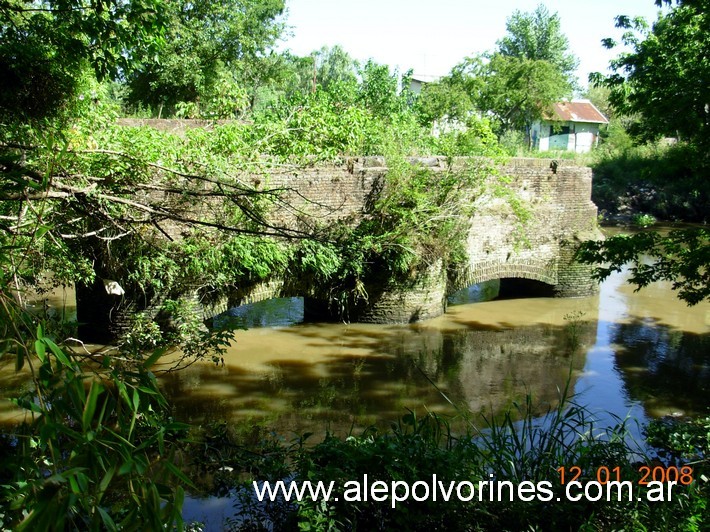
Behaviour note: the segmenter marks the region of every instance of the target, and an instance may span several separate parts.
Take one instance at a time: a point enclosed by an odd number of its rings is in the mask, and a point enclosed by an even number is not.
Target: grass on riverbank
[[[230,530],[439,530],[701,530],[710,489],[707,464],[708,444],[693,457],[691,486],[679,485],[673,488],[671,500],[649,500],[651,486],[641,485],[646,466],[658,476],[681,469],[683,458],[662,434],[653,441],[664,451],[644,452],[627,432],[629,420],[620,420],[616,426],[607,429],[597,428],[592,413],[563,394],[560,404],[541,418],[535,416],[531,398],[498,421],[491,419],[481,429],[472,425],[465,435],[453,434],[448,420],[432,413],[418,418],[412,411],[404,416],[386,432],[371,430],[344,438],[329,435],[315,446],[306,445],[307,435],[287,445],[269,440],[261,451],[220,453],[221,460],[212,461],[221,473],[222,486],[237,487],[236,517],[229,522]],[[285,480],[334,482],[330,501],[312,501],[263,503],[255,498],[252,480],[275,482]],[[579,471],[578,482],[614,480],[630,481],[633,487],[631,500],[613,501],[568,500],[566,486]],[[416,496],[393,506],[391,497],[378,502],[360,492],[359,501],[347,481],[362,482],[366,474],[370,487],[378,480],[388,487],[397,481],[399,497],[419,481]],[[468,502],[459,501],[455,487],[449,502],[442,501],[443,491],[434,502],[431,491],[421,481],[431,486],[433,475],[447,490],[453,481]],[[491,496],[486,485],[479,501],[478,480],[500,482]],[[541,487],[518,494],[518,485]],[[222,472],[233,469],[232,484]],[[584,491],[574,487],[568,492],[574,496]],[[230,439],[222,432],[222,446]],[[591,488],[592,498],[599,492]]]
[[[657,144],[612,150],[601,149],[596,152],[590,164],[594,172],[594,177],[592,198],[599,208],[611,215],[649,214],[660,220],[706,223],[710,220],[707,207],[710,202],[710,189],[705,160],[707,155],[698,152],[696,148],[684,144],[670,145]]]

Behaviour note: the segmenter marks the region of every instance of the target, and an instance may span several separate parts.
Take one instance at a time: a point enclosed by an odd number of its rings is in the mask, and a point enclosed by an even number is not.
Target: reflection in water
[[[708,394],[710,323],[710,303],[705,302],[690,308],[676,297],[669,283],[661,282],[655,283],[637,292],[626,282],[627,270],[614,274],[601,285],[599,312],[596,341],[588,353],[584,372],[578,380],[576,388],[580,402],[595,410],[603,422],[615,423],[614,415],[621,417],[629,416],[638,420],[672,414],[693,415],[710,412],[710,402]]]
[[[304,321],[304,303],[303,298],[295,297],[291,298],[276,298],[249,305],[235,307],[213,319],[213,327],[222,328],[229,326],[236,328],[275,327],[294,325]]]
[[[71,323],[76,322],[76,295],[73,287],[65,287],[59,286],[53,290],[41,294],[31,293],[25,294],[28,309],[33,313],[42,316],[43,319],[53,320],[58,322]]]
[[[553,404],[570,374],[578,402],[597,412],[602,423],[614,423],[614,416],[631,415],[638,419],[672,413],[707,414],[710,410],[710,303],[705,302],[690,308],[676,298],[668,283],[657,283],[636,293],[625,282],[625,271],[604,281],[599,297],[576,299],[531,298],[490,300],[498,290],[497,282],[473,287],[456,294],[445,316],[413,325],[395,326],[328,324],[304,324],[302,299],[273,300],[233,310],[230,319],[249,330],[238,330],[223,367],[197,363],[187,370],[162,376],[162,383],[178,417],[191,422],[218,421],[268,427],[287,437],[307,430],[319,433],[327,428],[341,433],[375,424],[386,425],[411,409],[421,414],[426,410],[452,414],[462,411],[495,415],[530,393],[537,404]],[[14,373],[14,362],[6,357],[0,361],[0,396],[14,396],[28,382],[25,375]],[[0,401],[0,420],[10,420],[17,414],[8,401]],[[71,312],[72,299],[60,293],[59,302]],[[571,337],[577,337],[579,350],[571,350]]]
[[[501,283],[501,280],[493,280],[472,285],[457,292],[448,297],[448,305],[457,305],[482,302],[493,300],[499,295]]]
[[[455,295],[453,302],[485,301],[451,306],[445,316],[410,326],[391,326],[301,323],[302,305],[299,300],[274,300],[233,312],[245,326],[264,323],[266,315],[281,327],[238,331],[223,368],[199,364],[185,372],[165,376],[163,382],[181,417],[194,422],[227,420],[233,423],[262,424],[285,436],[307,431],[319,432],[327,428],[340,433],[374,424],[387,425],[409,409],[454,414],[462,411],[496,415],[530,392],[537,404],[554,404],[569,375],[578,401],[598,413],[601,424],[612,424],[628,415],[642,421],[648,416],[679,412],[689,414],[708,412],[708,346],[710,330],[710,303],[690,308],[678,300],[668,284],[658,283],[637,293],[625,284],[626,272],[614,275],[602,284],[600,296],[578,299],[538,298],[488,301],[498,289],[495,283],[472,287]],[[572,335],[576,337],[580,349],[570,351]]]
[[[710,404],[710,335],[685,332],[659,323],[651,318],[636,318],[630,323],[619,324],[614,332],[614,343],[618,344],[616,363],[629,393],[634,399],[642,402],[651,415],[679,414],[694,415],[706,413]]]
[[[203,364],[162,377],[164,388],[182,419],[194,422],[220,421],[262,423],[284,435],[307,431],[320,432],[326,428],[342,434],[374,424],[386,426],[410,409],[422,413],[426,410],[454,415],[458,412],[489,415],[500,413],[530,393],[539,405],[554,405],[571,372],[573,381],[584,365],[584,349],[569,350],[569,324],[564,317],[581,308],[586,312],[585,321],[576,325],[576,333],[582,343],[593,341],[596,298],[574,300],[529,299],[524,301],[497,301],[453,307],[445,316],[411,326],[383,326],[359,324],[307,324],[237,332],[222,369]],[[279,316],[289,312],[275,310],[276,301],[270,302],[269,313]],[[248,312],[242,310],[242,319],[249,322]]]

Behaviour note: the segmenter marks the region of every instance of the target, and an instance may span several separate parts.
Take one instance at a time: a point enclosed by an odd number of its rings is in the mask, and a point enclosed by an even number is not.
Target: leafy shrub
[[[519,156],[530,150],[525,138],[525,134],[523,132],[515,130],[506,130],[500,137],[500,144],[507,154],[511,156]]]
[[[684,420],[669,418],[654,420],[646,427],[647,442],[657,448],[664,458],[674,460],[682,459],[694,461],[700,464],[704,464],[707,470],[710,458],[710,416],[698,419]]]
[[[633,224],[639,227],[644,228],[648,227],[656,223],[656,218],[652,215],[639,213],[632,216],[632,220]]]
[[[16,530],[51,530],[74,529],[138,530],[182,526],[181,512],[185,486],[190,486],[190,481],[172,462],[175,443],[184,437],[187,426],[173,421],[167,415],[167,404],[160,393],[150,368],[162,354],[162,350],[123,369],[120,362],[114,363],[108,358],[92,373],[85,374],[76,355],[62,349],[38,326],[32,351],[18,353],[18,366],[29,365],[34,387],[15,402],[27,411],[28,422],[13,431],[0,472],[0,511],[4,525]]]
[[[613,214],[619,213],[623,214],[646,213],[660,220],[680,220],[688,222],[707,222],[707,205],[710,200],[707,184],[705,154],[688,145],[680,143],[675,145],[653,144],[615,150],[599,150],[593,154],[591,163],[594,173],[592,198],[599,207]]]
[[[307,435],[294,442],[295,448],[282,448],[282,462],[291,464],[290,473],[270,468],[262,469],[260,479],[334,483],[329,501],[306,498],[297,503],[257,503],[243,492],[242,516],[232,524],[235,529],[259,529],[267,520],[276,531],[294,528],[296,519],[301,530],[387,530],[391,529],[424,530],[438,529],[465,530],[592,530],[661,528],[671,530],[697,530],[702,521],[707,483],[676,489],[673,500],[658,504],[648,502],[636,492],[631,501],[566,502],[560,467],[578,466],[582,472],[579,482],[596,481],[599,468],[619,465],[620,479],[638,479],[637,465],[631,463],[635,457],[645,463],[649,460],[627,435],[626,421],[620,420],[614,428],[599,430],[589,410],[563,398],[561,403],[539,419],[530,399],[498,420],[489,419],[481,429],[471,424],[469,433],[454,435],[447,420],[432,413],[420,418],[410,411],[385,434],[369,429],[361,435],[343,439],[330,435],[314,446],[305,446]],[[454,494],[447,502],[430,497],[416,502],[412,497],[393,506],[391,498],[379,501],[349,493],[348,481],[356,480],[362,484],[365,474],[369,485],[381,480],[389,487],[394,482],[405,482],[411,487],[420,480],[430,484],[434,475],[447,487],[453,482],[508,481],[512,483],[548,481],[554,504],[540,500],[490,500],[485,490],[480,501],[477,492],[470,502],[460,502]],[[243,490],[253,490],[251,482]]]

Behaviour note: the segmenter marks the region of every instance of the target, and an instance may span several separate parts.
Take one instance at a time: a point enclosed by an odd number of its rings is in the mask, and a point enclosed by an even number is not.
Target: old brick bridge
[[[479,199],[471,219],[466,240],[468,260],[457,272],[446,271],[440,263],[434,263],[408,286],[391,289],[367,287],[369,295],[366,306],[350,317],[354,321],[377,323],[407,323],[440,315],[445,311],[447,296],[473,284],[494,279],[528,279],[548,286],[550,294],[559,297],[584,296],[595,292],[598,288],[588,268],[575,262],[573,257],[580,241],[601,238],[597,225],[597,209],[591,200],[591,169],[561,161],[517,158],[498,167],[499,176],[506,176],[505,185],[525,206],[530,215],[521,235],[520,221],[503,197],[490,196]],[[254,177],[254,185],[261,189],[288,187],[284,201],[295,208],[273,213],[275,224],[298,224],[304,215],[315,217],[322,223],[361,215],[380,189],[387,169],[382,157],[349,158],[340,165],[318,165],[270,171],[268,176]],[[267,282],[234,288],[216,298],[187,288],[182,296],[190,299],[205,320],[236,306],[278,297],[305,297],[305,313],[322,312],[324,287],[307,286],[289,278],[272,278]],[[100,290],[77,289],[78,319],[85,329],[114,329],[122,327],[119,308],[141,309],[140,294],[110,295]],[[445,158],[433,157],[413,160],[412,164],[424,165],[435,171],[445,169],[448,163]]]

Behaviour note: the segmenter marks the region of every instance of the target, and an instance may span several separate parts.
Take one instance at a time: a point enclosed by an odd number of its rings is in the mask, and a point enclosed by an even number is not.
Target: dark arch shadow
[[[498,299],[499,300],[532,298],[549,297],[554,297],[554,286],[540,281],[524,278],[502,278],[482,282],[468,286],[450,295],[447,299],[449,305],[465,304],[489,301]]]
[[[500,289],[497,299],[515,299],[526,298],[549,297],[554,297],[554,288],[552,285],[536,280],[521,278],[504,278],[500,280]]]

